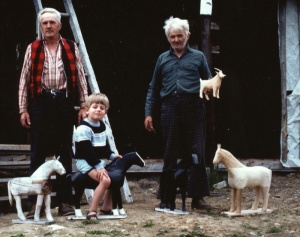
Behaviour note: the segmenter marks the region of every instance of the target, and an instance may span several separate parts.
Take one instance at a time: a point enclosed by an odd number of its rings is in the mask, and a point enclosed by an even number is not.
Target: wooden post
[[[278,5],[279,9],[278,13],[279,15],[279,34],[280,39],[279,40],[280,44],[279,48],[280,58],[281,80],[281,99],[282,103],[281,120],[281,160],[284,162],[288,161],[287,160],[287,155],[288,151],[287,144],[287,139],[288,135],[287,130],[287,103],[286,82],[286,0],[280,0]]]
[[[212,69],[212,65],[211,46],[211,40],[210,31],[211,21],[210,16],[206,15],[204,15],[200,17],[201,34],[200,49],[204,54],[208,62],[208,64],[211,71]]]
[[[216,145],[215,132],[215,108],[214,101],[213,99],[209,101],[206,101],[206,162],[211,169],[213,167],[212,162],[212,160]],[[211,20],[211,16],[207,15],[201,15],[200,18],[201,35],[200,44],[200,49],[204,54],[207,60],[210,71],[213,73],[212,63],[211,44],[211,36],[210,32]]]

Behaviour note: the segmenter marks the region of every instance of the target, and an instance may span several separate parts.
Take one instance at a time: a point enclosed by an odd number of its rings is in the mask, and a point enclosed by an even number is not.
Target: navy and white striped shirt
[[[77,128],[76,132],[74,133],[75,147],[75,159],[85,159],[89,165],[94,166],[100,163],[104,158],[108,158],[113,161],[115,154],[111,150],[108,144],[107,140],[107,136],[106,127],[103,121],[99,121],[98,123],[94,123],[90,121],[86,118],[80,124]]]

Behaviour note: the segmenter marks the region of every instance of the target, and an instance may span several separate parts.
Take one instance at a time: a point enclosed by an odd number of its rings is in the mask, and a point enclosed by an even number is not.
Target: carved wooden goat
[[[204,93],[207,100],[209,100],[209,98],[208,93],[212,91],[213,91],[213,96],[219,98],[219,92],[221,85],[222,79],[227,75],[223,74],[222,70],[215,68],[217,74],[216,75],[216,76],[209,80],[202,80],[200,77],[200,90],[199,94],[200,98],[203,98],[203,93]]]

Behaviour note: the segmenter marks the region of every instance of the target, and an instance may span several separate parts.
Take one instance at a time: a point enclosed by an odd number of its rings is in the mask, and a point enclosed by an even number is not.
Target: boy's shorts
[[[104,160],[101,160],[101,162],[94,166],[90,166],[87,162],[86,160],[82,159],[77,159],[76,162],[76,166],[78,171],[79,171],[83,174],[85,174],[89,172],[94,169],[98,170],[105,167],[106,164]]]

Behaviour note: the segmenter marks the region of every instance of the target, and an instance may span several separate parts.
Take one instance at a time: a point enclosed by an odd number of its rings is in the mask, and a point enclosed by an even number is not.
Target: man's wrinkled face
[[[41,30],[45,38],[53,38],[58,37],[60,29],[61,29],[61,24],[55,16],[54,14],[50,13],[46,13],[42,15],[41,20],[40,27],[41,25]]]
[[[169,32],[168,36],[168,40],[171,45],[172,48],[176,51],[180,51],[184,50],[184,49],[189,38],[189,35],[186,35],[185,31],[181,30],[183,29],[179,29],[173,30],[175,29],[170,29]]]

